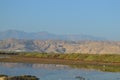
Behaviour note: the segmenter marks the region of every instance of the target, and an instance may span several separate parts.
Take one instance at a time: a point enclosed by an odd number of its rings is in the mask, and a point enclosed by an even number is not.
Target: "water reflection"
[[[9,68],[13,68],[17,67],[17,68],[21,67],[32,68],[37,68],[35,69],[39,68],[50,69],[64,69],[68,68],[66,69],[70,68],[70,67],[66,65],[52,64],[37,64],[23,63],[6,63],[2,62],[1,61],[0,66],[8,67]]]
[[[108,65],[66,65],[52,64],[37,64],[23,63],[6,63],[2,62],[1,61],[0,66],[3,66],[11,68],[18,67],[19,68],[20,67],[33,68],[38,68],[51,69],[68,69],[73,68],[77,69],[75,68],[81,69],[94,70],[102,71],[107,72],[120,72],[120,66],[118,66],[112,65],[114,66]]]
[[[75,68],[85,69],[90,70],[96,70],[106,72],[120,72],[120,66],[114,65],[69,65],[70,67]]]
[[[115,72],[102,72],[107,70],[102,70],[104,69],[113,69],[117,67],[98,66],[84,65],[67,65],[51,64],[37,64],[21,63],[5,63],[1,62],[0,65],[0,74],[3,74],[11,76],[28,75],[32,75],[36,76],[42,80],[83,80],[81,79],[86,80],[120,80],[120,72],[118,72],[119,68],[116,68],[118,69],[113,71],[117,71],[117,73]],[[97,70],[94,70],[95,69]],[[100,71],[101,70],[103,71]]]

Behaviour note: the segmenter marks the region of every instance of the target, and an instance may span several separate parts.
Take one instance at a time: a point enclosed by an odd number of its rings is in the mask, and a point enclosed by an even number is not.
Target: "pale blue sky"
[[[62,34],[84,34],[96,36],[104,37],[109,39],[120,40],[120,0],[0,0],[0,31],[4,31],[9,29],[22,30],[23,30],[27,32],[34,32],[47,31],[51,33]]]

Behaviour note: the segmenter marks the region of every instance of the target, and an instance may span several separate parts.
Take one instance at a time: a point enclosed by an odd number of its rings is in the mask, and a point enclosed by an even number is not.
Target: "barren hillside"
[[[120,42],[104,41],[68,41],[52,40],[24,40],[12,39],[8,39],[6,40],[1,40],[0,43],[0,50],[15,51],[36,51],[40,52],[53,53],[83,53],[98,54],[120,54]]]

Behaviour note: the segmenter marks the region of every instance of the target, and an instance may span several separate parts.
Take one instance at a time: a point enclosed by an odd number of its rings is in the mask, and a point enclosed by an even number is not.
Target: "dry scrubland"
[[[74,53],[70,54],[60,54],[50,53],[46,53],[30,52],[21,52],[17,53],[13,52],[0,52],[0,53],[3,57],[0,58],[0,61],[13,62],[24,62],[39,63],[48,63],[63,64],[92,64],[105,65],[103,64],[112,65],[120,65],[120,55],[118,54],[78,54]]]
[[[118,54],[74,54],[76,53],[68,54],[58,54],[50,53],[52,54],[44,53],[39,53],[33,52],[31,53],[23,53],[19,54],[20,56],[29,57],[43,58],[52,59],[57,59],[70,60],[85,61],[90,61],[101,62],[105,62],[108,63],[106,62],[110,63],[115,62],[116,63],[120,63],[120,55]]]

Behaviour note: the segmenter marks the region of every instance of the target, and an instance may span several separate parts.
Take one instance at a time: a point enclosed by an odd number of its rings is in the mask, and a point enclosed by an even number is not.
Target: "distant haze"
[[[0,32],[0,40],[11,39],[20,39],[35,40],[58,40],[73,41],[88,40],[98,40],[96,41],[106,40],[104,38],[100,37],[95,37],[91,35],[81,34],[76,34],[78,35],[73,34],[69,35],[63,34],[64,35],[59,35],[47,32],[33,32],[35,33],[31,32],[28,32],[16,30],[6,30],[8,31],[4,31]]]
[[[51,33],[61,35],[66,34],[70,35],[69,34],[73,35],[74,34],[82,34],[89,35],[106,38],[110,40],[119,40],[120,42],[120,0],[0,0],[0,31],[4,31],[12,29],[13,30],[18,30],[28,32],[37,32],[46,31]]]

